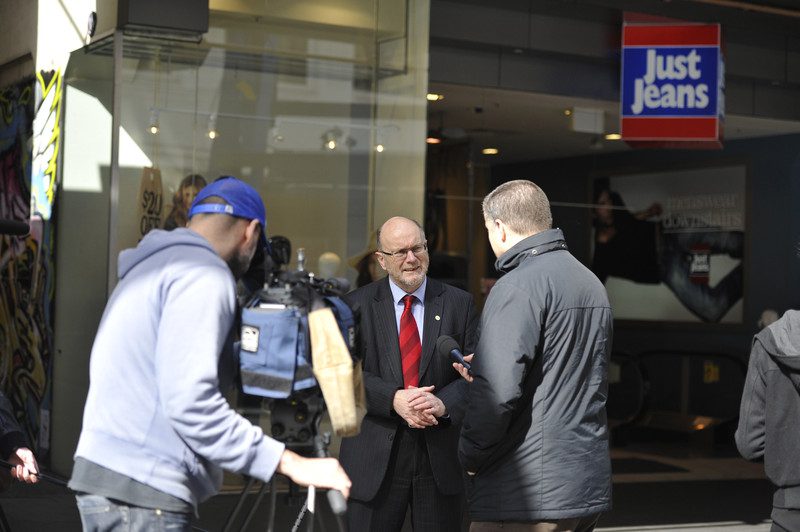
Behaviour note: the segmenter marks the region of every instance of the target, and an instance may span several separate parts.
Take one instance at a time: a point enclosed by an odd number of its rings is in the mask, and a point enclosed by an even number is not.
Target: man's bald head
[[[429,259],[424,231],[419,223],[406,217],[397,216],[389,219],[382,225],[377,235],[378,250],[376,253],[381,266],[398,286],[408,293],[414,292],[423,282],[428,271]]]

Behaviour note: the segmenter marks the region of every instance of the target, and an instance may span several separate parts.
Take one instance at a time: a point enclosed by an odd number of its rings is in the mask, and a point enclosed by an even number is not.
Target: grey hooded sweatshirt
[[[800,509],[800,445],[798,436],[800,432],[800,311],[789,310],[780,319],[761,331],[754,338],[741,405],[739,422],[735,437],[738,449],[742,456],[749,460],[763,459],[767,476],[777,488],[773,501],[773,507],[780,508]]]
[[[269,481],[277,467],[285,445],[270,438],[231,408],[221,391],[232,361],[228,344],[236,310],[235,281],[229,268],[202,236],[184,227],[171,232],[153,230],[134,249],[122,251],[119,261],[119,283],[109,299],[93,345],[90,362],[90,385],[84,413],[83,426],[75,456],[194,505],[216,494],[221,484],[222,468]],[[100,487],[77,487],[72,484],[73,489],[106,496]]]

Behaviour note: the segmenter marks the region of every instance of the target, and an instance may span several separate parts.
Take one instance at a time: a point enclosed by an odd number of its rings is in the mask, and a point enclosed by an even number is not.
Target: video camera
[[[334,433],[343,436],[356,435],[366,410],[360,360],[356,357],[357,315],[340,297],[350,289],[348,281],[340,279],[322,279],[305,270],[305,251],[299,248],[297,255],[297,269],[288,271],[292,246],[286,237],[273,236],[267,249],[258,248],[249,270],[242,279],[242,302],[239,366],[244,400],[259,399],[269,408],[272,437],[301,454],[326,457],[331,436],[330,432],[320,433],[320,424],[325,412],[329,414]],[[271,491],[271,506],[268,529],[273,530],[277,495],[274,480],[263,485],[241,528],[246,529],[267,489]],[[347,505],[340,491],[328,490],[327,498],[340,530],[345,530],[343,518]],[[256,479],[249,478],[224,529],[231,530]],[[292,530],[297,530],[307,508],[304,504]],[[313,508],[312,518],[307,521],[307,530],[314,530]],[[309,487],[309,501],[314,500]]]
[[[345,279],[322,279],[305,270],[305,253],[302,248],[297,251],[297,269],[290,271],[291,244],[286,237],[275,236],[270,239],[269,249],[263,258],[254,257],[253,266],[246,276],[245,285],[262,287],[255,290],[243,306],[241,318],[240,369],[242,389],[245,394],[268,399],[272,436],[298,450],[313,449],[323,413],[329,412],[334,432],[340,435],[356,435],[365,411],[360,361],[357,356],[357,320],[353,311],[341,298],[350,286]]]

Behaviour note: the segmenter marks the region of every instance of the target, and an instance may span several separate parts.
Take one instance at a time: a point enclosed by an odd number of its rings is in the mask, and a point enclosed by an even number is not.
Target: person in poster
[[[662,214],[662,207],[658,202],[639,212],[630,212],[620,194],[610,189],[608,180],[599,180],[595,187],[593,222],[595,231],[592,270],[604,284],[609,276],[627,279],[636,283],[651,284],[664,283],[685,307],[704,322],[718,322],[742,296],[743,282],[743,267],[741,261],[713,287],[708,284],[709,258],[710,254],[725,254],[738,259],[742,258],[744,237],[743,231],[729,231],[696,223],[700,227],[687,231],[674,232],[665,230],[664,219],[652,220]]]

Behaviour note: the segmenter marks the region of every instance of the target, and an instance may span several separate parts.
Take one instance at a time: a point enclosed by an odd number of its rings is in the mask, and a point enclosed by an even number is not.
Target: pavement
[[[764,477],[762,465],[749,463],[736,456],[729,445],[709,450],[673,442],[630,444],[612,450],[614,477],[612,510],[601,518],[597,530],[607,532],[656,531],[695,532],[767,532],[770,528],[772,486]],[[12,532],[69,532],[82,530],[73,495],[64,487],[42,481],[35,485],[14,483],[0,495],[0,505]],[[241,478],[229,476],[223,493],[202,504],[194,524],[199,532],[268,531],[270,498],[267,490],[253,512],[245,528],[244,523],[258,496],[257,489],[248,494],[236,519],[226,526],[242,492]],[[305,491],[289,491],[286,483],[280,483],[276,495],[274,531],[291,531],[305,499]],[[324,532],[338,530],[335,519],[328,508],[324,497],[320,495],[315,529]],[[307,530],[307,521],[303,521],[300,530]],[[402,532],[412,531],[407,522]],[[465,514],[465,531],[469,520]]]

